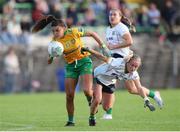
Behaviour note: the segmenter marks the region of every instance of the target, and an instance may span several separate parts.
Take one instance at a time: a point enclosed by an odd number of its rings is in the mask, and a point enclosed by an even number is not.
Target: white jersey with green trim
[[[106,30],[106,41],[111,45],[117,45],[122,43],[123,41],[123,37],[122,39],[123,35],[126,35],[124,34],[129,33],[129,30],[127,26],[121,22],[120,23],[113,27],[108,27]],[[129,47],[124,47],[126,48],[121,48],[110,50],[112,54],[115,53],[117,53],[123,56],[126,56],[130,54],[130,52],[129,54],[130,50]]]
[[[117,80],[117,79],[122,80],[134,80],[139,79],[139,75],[137,71],[131,72],[133,73],[125,73],[125,65],[126,63],[124,59],[122,58],[111,58],[113,59],[109,62],[111,63],[104,63],[95,68],[94,73],[94,77],[96,78],[102,83],[107,86],[111,84],[115,84]]]

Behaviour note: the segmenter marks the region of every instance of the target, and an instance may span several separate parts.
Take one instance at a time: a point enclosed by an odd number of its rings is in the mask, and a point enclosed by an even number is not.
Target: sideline
[[[0,130],[1,131],[13,131],[24,130],[28,130],[34,128],[34,126],[33,125],[23,124],[14,123],[8,122],[0,122],[0,124],[4,124],[12,126],[12,128],[8,129],[7,128],[3,130]]]

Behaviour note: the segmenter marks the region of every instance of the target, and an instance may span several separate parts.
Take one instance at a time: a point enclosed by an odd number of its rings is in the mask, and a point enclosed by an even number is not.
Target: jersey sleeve
[[[131,76],[129,76],[128,80],[133,80],[140,79],[139,75],[137,71],[134,71]]]
[[[120,34],[122,36],[127,33],[129,33],[129,30],[127,26],[123,24],[122,25],[118,27],[118,31]]]

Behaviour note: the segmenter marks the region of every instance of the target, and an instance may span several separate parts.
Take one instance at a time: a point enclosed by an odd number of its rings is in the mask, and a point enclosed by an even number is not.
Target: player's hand
[[[81,53],[84,54],[84,52],[90,52],[88,47],[82,47],[81,49]]]
[[[53,57],[49,57],[48,62],[48,64],[51,64],[53,61]]]
[[[100,50],[102,54],[108,57],[112,56],[111,55],[110,51],[106,45],[104,44],[102,45]]]

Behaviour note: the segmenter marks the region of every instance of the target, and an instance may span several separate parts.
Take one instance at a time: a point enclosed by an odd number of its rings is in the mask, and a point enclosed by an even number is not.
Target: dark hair
[[[49,24],[51,23],[51,26],[58,26],[67,27],[66,23],[62,20],[60,19],[58,19],[51,15],[47,15],[49,16],[44,16],[36,23],[32,29],[33,34],[34,33],[38,32],[43,29]]]

